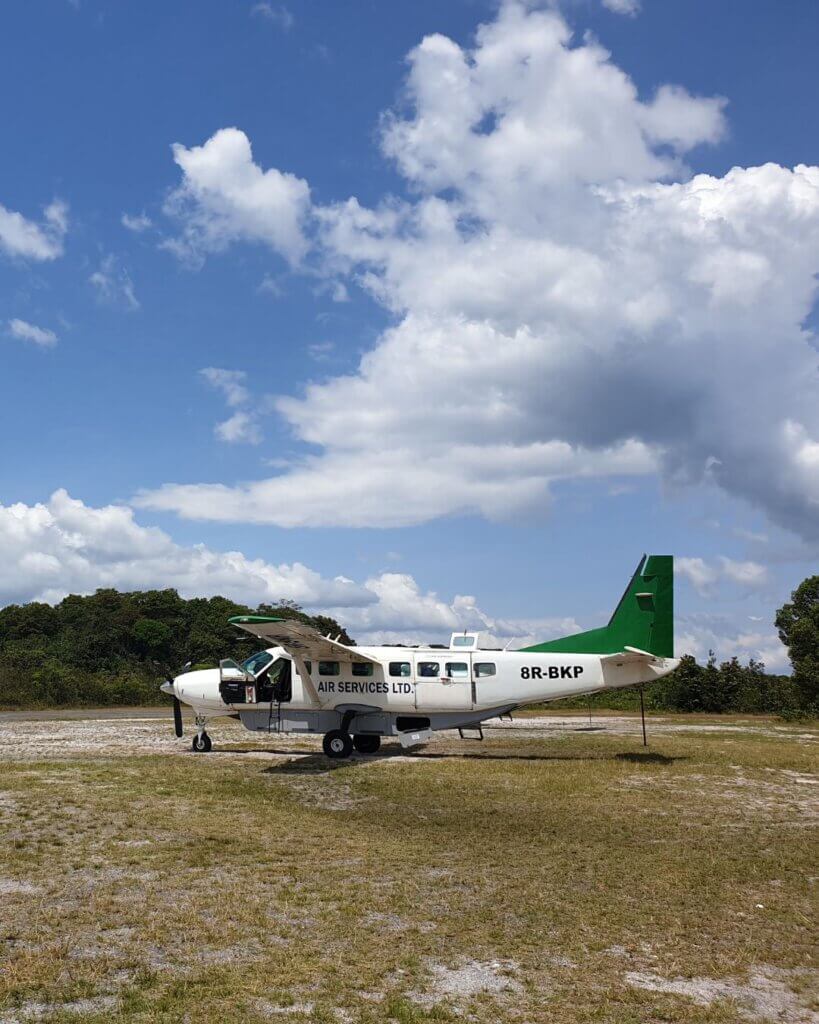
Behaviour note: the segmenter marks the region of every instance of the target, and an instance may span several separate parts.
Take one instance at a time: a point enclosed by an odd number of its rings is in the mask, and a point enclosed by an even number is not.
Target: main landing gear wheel
[[[194,752],[210,752],[212,748],[212,740],[206,732],[203,732],[194,736],[192,742],[192,748]]]
[[[381,743],[381,737],[377,735],[363,734],[358,734],[353,737],[353,744],[356,750],[362,754],[374,754],[379,750]]]
[[[353,748],[353,741],[349,734],[340,730],[331,730],[325,734],[323,741],[323,749],[325,754],[329,757],[335,759],[347,758],[351,755]]]

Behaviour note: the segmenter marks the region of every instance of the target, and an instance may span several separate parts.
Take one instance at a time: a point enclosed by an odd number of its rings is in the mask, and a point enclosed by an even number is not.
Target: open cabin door
[[[431,654],[417,655],[414,660],[416,710],[472,710],[474,701],[474,688],[472,678],[472,654],[456,650],[442,650]]]
[[[271,658],[255,675],[231,659],[225,659],[220,662],[220,695],[226,704],[280,704],[289,702],[292,698],[292,664],[289,659],[279,658],[275,660]]]

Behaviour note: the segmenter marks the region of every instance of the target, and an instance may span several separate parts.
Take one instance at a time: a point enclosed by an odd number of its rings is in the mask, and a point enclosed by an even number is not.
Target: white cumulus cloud
[[[177,143],[173,148],[174,160],[183,172],[183,183],[172,193],[166,204],[166,211],[182,223],[182,234],[164,244],[180,256],[195,263],[209,253],[219,252],[235,241],[248,241],[266,244],[293,264],[298,264],[307,251],[307,242],[303,233],[303,222],[309,211],[310,191],[306,182],[291,174],[272,169],[263,172],[253,160],[250,142],[243,132],[235,128],[227,128],[219,131],[203,145],[189,148]]]
[[[276,564],[248,557],[237,551],[220,552],[203,545],[179,546],[162,530],[138,525],[130,508],[116,505],[94,508],[70,497],[65,490],[57,490],[47,503],[0,505],[0,606],[34,600],[56,603],[69,593],[89,593],[102,586],[126,590],[174,587],[185,597],[223,595],[252,606],[286,600],[336,616],[361,642],[447,640],[452,630],[482,629],[486,640],[517,638],[522,643],[578,630],[574,619],[507,620],[490,617],[478,608],[473,597],[456,595],[451,602],[422,590],[411,576],[387,572],[358,583],[341,576],[330,580],[299,562]]]
[[[479,630],[484,646],[522,646],[603,624],[595,621],[581,622],[570,614],[560,617],[504,618],[487,613],[471,595],[456,594],[450,598],[425,590],[407,573],[381,572],[358,583],[342,575],[330,579],[300,562],[278,563],[249,557],[240,551],[218,551],[203,544],[179,545],[161,529],[139,525],[131,508],[118,505],[91,507],[58,489],[46,503],[0,505],[0,606],[34,600],[55,603],[70,593],[90,593],[103,586],[126,591],[173,587],[186,597],[223,595],[250,606],[290,599],[313,611],[334,615],[361,643],[447,642],[452,631]],[[751,630],[719,617],[682,616],[676,653],[692,653],[703,661],[711,648],[721,657],[761,658],[772,671],[787,669],[787,654],[773,631],[767,632],[756,622]],[[687,572],[677,560],[681,576]]]
[[[300,563],[276,565],[235,552],[217,552],[203,545],[180,546],[160,529],[139,526],[129,508],[115,505],[91,508],[59,489],[46,504],[0,506],[0,604],[33,600],[56,601],[68,593],[86,593],[105,586],[126,590],[173,586],[186,596],[221,594],[250,604],[287,599],[312,607],[323,605],[350,607],[375,600],[371,591],[344,579],[328,580]]]
[[[279,400],[277,407],[298,440],[318,450],[270,479],[217,485],[169,484],[139,501],[186,515],[293,525],[400,525],[471,512],[495,519],[540,514],[554,480],[658,473],[673,488],[708,480],[764,511],[770,519],[807,537],[819,538],[819,383],[815,339],[805,324],[816,300],[819,265],[819,167],[735,167],[722,177],[692,173],[684,162],[696,147],[717,142],[725,132],[724,99],[693,96],[682,86],[665,83],[647,98],[596,40],[576,40],[561,14],[506,0],[469,49],[442,35],[429,35],[410,53],[403,103],[382,120],[381,147],[406,181],[406,194],[369,207],[356,200],[312,207],[306,182],[254,162],[247,137],[228,128],[195,149],[175,148],[184,179],[177,193],[184,228],[178,242],[202,255],[241,241],[263,242],[295,262],[312,247],[327,279],[355,282],[382,304],[394,320],[354,371]]]
[[[50,261],[62,255],[64,238],[68,228],[68,206],[60,200],[55,200],[45,208],[42,222],[39,224],[26,218],[18,212],[11,210],[0,204],[0,251],[10,256],[35,261]]]

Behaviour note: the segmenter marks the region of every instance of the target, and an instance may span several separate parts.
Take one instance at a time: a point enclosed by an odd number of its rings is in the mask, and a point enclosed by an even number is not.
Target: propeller
[[[169,669],[166,669],[167,678],[165,682],[161,684],[160,689],[165,693],[173,698],[173,707],[174,729],[177,738],[183,737],[183,725],[181,708],[181,704],[174,690],[174,682]],[[182,668],[180,674],[185,672],[192,666],[192,662],[188,661]]]
[[[174,729],[176,737],[180,739],[183,735],[183,727],[181,709],[181,705],[179,700],[174,694],[173,701]]]

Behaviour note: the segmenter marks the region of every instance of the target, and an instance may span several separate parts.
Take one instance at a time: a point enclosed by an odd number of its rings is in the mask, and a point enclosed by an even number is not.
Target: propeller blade
[[[179,738],[183,736],[183,728],[181,706],[179,699],[174,695],[173,702],[174,725],[175,735]]]

